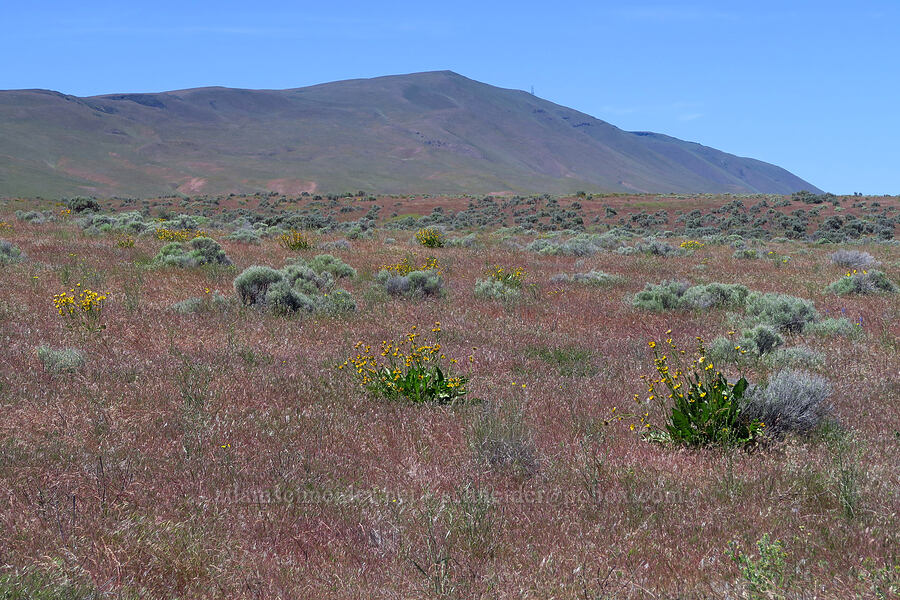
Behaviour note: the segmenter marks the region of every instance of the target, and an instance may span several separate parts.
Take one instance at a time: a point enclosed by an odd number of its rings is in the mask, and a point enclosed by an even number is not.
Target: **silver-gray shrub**
[[[708,284],[694,286],[686,290],[680,301],[682,307],[696,310],[703,309],[726,307],[734,308],[742,306],[749,294],[749,290],[745,286],[736,284],[725,284],[713,282]]]
[[[27,255],[23,252],[15,245],[5,240],[0,240],[0,265],[7,265],[23,261],[27,259]]]
[[[808,324],[804,329],[804,333],[826,337],[840,336],[853,338],[861,336],[863,331],[861,326],[852,322],[848,319],[844,317],[832,318],[825,319],[819,322]]]
[[[488,279],[477,279],[474,288],[474,294],[476,298],[492,300],[507,303],[515,302],[521,299],[522,293],[520,288],[509,285],[499,280],[490,278]]]
[[[691,286],[686,282],[673,280],[654,285],[649,283],[644,289],[635,295],[632,302],[635,307],[647,310],[662,311],[666,310],[687,309],[693,310],[726,307],[738,307],[742,306],[750,292],[745,286],[733,284],[711,283]]]
[[[784,343],[782,336],[774,329],[765,325],[759,325],[742,333],[740,337],[736,339],[723,337],[716,338],[710,345],[709,350],[710,358],[715,361],[739,362],[742,357],[759,358],[771,352]]]
[[[827,402],[831,392],[831,386],[827,380],[819,376],[802,371],[791,369],[784,369],[772,376],[766,385],[755,387],[748,392],[746,401],[741,411],[742,417],[749,420],[758,420],[764,423],[766,432],[779,439],[788,433],[807,434],[817,429],[831,412],[831,405]]]
[[[83,352],[74,348],[54,349],[47,346],[41,346],[36,349],[36,355],[42,364],[45,371],[53,374],[57,374],[73,372],[82,368],[85,363],[85,358]]]
[[[314,271],[318,273],[328,273],[336,279],[350,277],[355,277],[357,273],[355,269],[338,258],[330,254],[322,254],[314,256],[305,263]],[[299,265],[300,261],[298,258],[297,262]]]
[[[824,365],[824,354],[803,345],[778,348],[762,356],[762,363],[769,368],[781,368],[785,367],[806,368],[816,369]]]
[[[759,259],[763,256],[759,250],[752,248],[742,248],[735,251],[732,256],[734,259],[745,260],[754,260]]]
[[[898,289],[896,284],[891,281],[884,272],[877,270],[868,270],[870,271],[855,272],[834,282],[827,287],[827,291],[840,295],[853,294],[865,295],[876,293],[896,293]]]
[[[571,275],[563,273],[553,275],[550,279],[551,283],[564,283],[572,282],[592,286],[602,286],[615,284],[621,281],[620,277],[602,271],[592,270],[588,272],[576,273]]]
[[[171,309],[175,312],[182,314],[188,314],[209,311],[219,311],[227,309],[229,302],[228,298],[216,291],[203,297],[194,297],[188,298],[172,305]]]
[[[339,239],[326,242],[321,245],[321,249],[328,252],[339,250],[345,251],[351,249],[351,244],[348,240],[344,239]]]
[[[335,277],[331,271],[346,272],[340,265],[349,268],[345,263],[333,257],[316,262],[314,258],[310,262],[300,261],[286,265],[283,269],[277,270],[264,266],[250,266],[234,279],[234,289],[242,304],[266,308],[278,314],[286,314],[300,312],[335,315],[356,310],[356,304],[349,292],[339,288],[335,289]],[[314,269],[311,264],[319,267],[321,271]]]
[[[812,301],[784,294],[751,292],[746,300],[746,315],[750,324],[766,324],[783,331],[800,332],[807,324],[818,320],[819,316]]]
[[[383,286],[389,295],[402,297],[410,299],[423,299],[431,297],[441,297],[446,293],[444,281],[440,274],[432,270],[412,271],[404,275],[397,275],[385,270],[381,270],[376,277],[376,281]]]
[[[270,286],[282,280],[285,276],[282,272],[267,266],[254,265],[247,268],[234,279],[233,286],[236,294],[241,302],[246,305],[264,306],[266,295]]]
[[[259,235],[254,229],[244,227],[235,230],[224,237],[224,239],[235,242],[257,245],[261,243],[261,238]]]
[[[841,249],[828,256],[833,264],[846,268],[866,268],[876,264],[875,258],[867,252],[862,251]]]
[[[187,268],[205,265],[217,265],[230,266],[232,262],[217,241],[207,237],[197,237],[185,243],[171,242],[163,246],[153,261],[158,265],[183,267]]]
[[[690,287],[689,282],[678,280],[667,280],[657,284],[646,284],[645,288],[635,295],[632,302],[633,306],[646,310],[658,311],[673,310],[680,308],[682,297]]]

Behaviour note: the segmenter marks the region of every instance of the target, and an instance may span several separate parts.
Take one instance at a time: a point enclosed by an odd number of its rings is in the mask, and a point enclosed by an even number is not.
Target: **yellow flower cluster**
[[[12,230],[12,226],[8,223],[4,221],[0,221],[0,230],[2,230],[7,229]]]
[[[184,242],[197,237],[207,237],[207,234],[201,230],[196,232],[189,230],[172,230],[165,228],[158,228],[155,232],[156,237],[160,240],[170,242]]]
[[[352,368],[362,385],[378,390],[389,396],[408,395],[410,390],[418,388],[420,383],[429,386],[438,386],[440,389],[434,391],[449,397],[463,393],[462,388],[466,380],[462,377],[444,377],[440,369],[440,362],[447,359],[439,342],[425,343],[420,339],[421,334],[417,332],[417,326],[413,326],[400,343],[384,339],[378,347],[373,347],[361,341],[356,343],[357,354],[338,366],[338,369]],[[440,322],[436,322],[431,329],[431,333],[440,333],[441,329]],[[451,365],[458,362],[454,359],[450,359]]]
[[[690,250],[694,250],[703,248],[706,245],[696,240],[688,240],[681,243],[680,246],[681,248]]]
[[[852,272],[848,271],[846,274],[846,277],[851,278],[854,276],[859,274],[857,270],[853,268]],[[867,270],[863,270],[861,274],[867,274]]]
[[[394,264],[381,265],[381,269],[389,272],[395,275],[400,276],[406,275],[413,271],[434,271],[438,274],[442,274],[442,268],[436,258],[430,257],[425,259],[421,265],[417,267],[410,261],[409,257],[405,257],[402,261]]]
[[[315,244],[314,239],[307,233],[293,229],[280,235],[278,239],[279,245],[285,249],[293,251],[306,250],[312,248]]]
[[[444,237],[441,232],[433,228],[424,228],[419,230],[415,234],[415,239],[422,245],[426,247],[433,248],[443,247],[444,243]]]
[[[516,287],[520,287],[526,278],[526,272],[522,267],[508,268],[496,265],[485,271],[485,275],[502,283]]]
[[[71,316],[75,315],[79,312],[84,313],[91,313],[98,314],[102,311],[103,303],[108,297],[88,289],[78,289],[82,285],[79,283],[77,287],[53,296],[53,303],[58,312],[62,316]]]
[[[66,208],[59,211],[59,216],[65,218],[71,216],[71,209]]]
[[[135,246],[135,241],[133,237],[128,236],[124,236],[117,240],[116,245],[120,248],[131,248]]]

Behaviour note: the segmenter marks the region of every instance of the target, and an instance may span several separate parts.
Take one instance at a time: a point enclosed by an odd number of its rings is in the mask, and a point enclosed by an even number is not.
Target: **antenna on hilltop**
[[[535,95],[534,87],[535,86],[531,85],[531,95]]]

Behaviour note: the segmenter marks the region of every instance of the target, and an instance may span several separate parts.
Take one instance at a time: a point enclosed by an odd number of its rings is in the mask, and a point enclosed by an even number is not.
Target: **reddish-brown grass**
[[[281,267],[289,253],[271,239],[256,247],[222,241],[237,270],[139,269],[134,261],[152,257],[163,242],[140,236],[134,248],[118,248],[113,237],[88,237],[72,224],[27,225],[0,213],[14,228],[0,233],[28,253],[29,261],[0,268],[0,532],[0,563],[9,571],[26,567],[64,571],[113,597],[254,598],[662,598],[723,597],[743,590],[739,571],[723,553],[731,541],[750,555],[764,533],[783,541],[792,582],[787,597],[872,597],[872,571],[900,562],[900,382],[898,296],[836,297],[823,291],[841,273],[828,262],[829,246],[771,245],[793,258],[789,264],[733,260],[728,246],[706,246],[692,256],[665,258],[597,253],[575,268],[576,258],[541,256],[493,244],[484,249],[421,249],[407,232],[387,232],[336,253],[365,275],[410,253],[439,256],[450,288],[446,299],[418,303],[394,299],[368,306],[361,300],[367,280],[349,282],[361,310],[347,318],[280,317],[251,310],[178,315],[169,306],[210,289],[231,297],[235,273],[254,263]],[[834,385],[835,416],[855,441],[843,459],[854,469],[858,495],[855,517],[845,516],[838,491],[835,453],[824,440],[792,440],[754,452],[686,451],[643,443],[622,420],[603,426],[613,410],[628,411],[652,366],[646,343],[672,328],[675,341],[687,347],[697,335],[710,340],[730,329],[725,311],[646,314],[625,299],[648,283],[670,278],[731,283],[813,299],[818,309],[862,319],[865,335],[859,340],[794,337],[826,355],[822,372]],[[518,403],[539,456],[539,471],[531,478],[488,467],[470,449],[469,438],[482,406],[414,406],[371,397],[335,366],[351,354],[358,339],[375,344],[437,321],[442,322],[441,342],[470,378],[470,396],[488,403]],[[51,304],[67,268],[72,280],[109,295],[103,333],[81,341],[65,330]],[[473,298],[473,282],[491,264],[525,267],[535,292],[510,307]],[[575,347],[591,350],[597,370],[591,377],[564,377],[527,349],[537,347]],[[34,348],[43,345],[82,348],[88,363],[80,372],[55,376],[43,371]],[[623,283],[601,288],[547,283],[552,274],[592,269],[619,275]],[[474,489],[494,498],[485,527],[465,516]],[[866,246],[894,279],[900,256],[895,246]],[[127,310],[126,290],[142,275],[138,307]]]

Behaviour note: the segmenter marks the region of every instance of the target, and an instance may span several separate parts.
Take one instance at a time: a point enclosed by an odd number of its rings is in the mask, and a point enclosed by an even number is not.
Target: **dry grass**
[[[896,296],[836,297],[823,291],[836,276],[826,248],[771,244],[794,259],[788,265],[733,259],[730,247],[710,245],[685,258],[598,254],[579,262],[578,271],[600,270],[622,279],[607,288],[548,283],[552,274],[575,271],[575,258],[540,256],[489,244],[483,249],[438,248],[448,286],[446,298],[419,302],[396,299],[361,304],[359,313],[341,318],[280,317],[249,309],[178,314],[168,308],[177,301],[215,291],[232,297],[232,278],[251,263],[280,267],[289,254],[273,240],[250,246],[221,240],[236,269],[143,269],[135,264],[154,256],[163,242],[140,236],[133,247],[118,248],[115,237],[86,237],[71,224],[27,225],[0,213],[15,228],[2,234],[28,254],[28,262],[0,267],[0,412],[0,561],[8,571],[30,567],[61,569],[112,597],[183,598],[720,598],[743,590],[739,571],[724,553],[732,540],[750,556],[764,533],[783,541],[792,582],[787,597],[872,597],[876,570],[900,562],[900,402],[900,302]],[[755,452],[682,451],[644,443],[621,421],[604,426],[614,407],[626,410],[652,367],[646,343],[671,328],[674,341],[689,346],[696,335],[711,340],[731,328],[725,311],[648,313],[634,309],[625,297],[663,279],[732,283],[812,299],[820,310],[862,319],[865,334],[860,340],[791,337],[825,353],[824,374],[833,384],[835,413],[846,433],[787,442]],[[442,322],[442,343],[469,377],[470,396],[519,409],[538,458],[535,472],[494,468],[472,451],[471,431],[482,415],[482,406],[415,406],[372,398],[336,367],[361,339],[376,343],[437,321]],[[60,323],[50,300],[67,276],[109,296],[103,333],[76,340]],[[492,264],[525,265],[535,292],[512,306],[473,298],[473,282]],[[412,239],[388,246],[381,239],[355,241],[353,250],[334,253],[364,274],[421,250]],[[81,371],[55,375],[45,372],[34,352],[39,345],[80,348],[87,359]],[[588,349],[593,367],[568,376],[539,357],[533,348]],[[891,276],[898,259],[897,247],[866,246]],[[363,277],[346,285],[358,300],[370,284]]]

